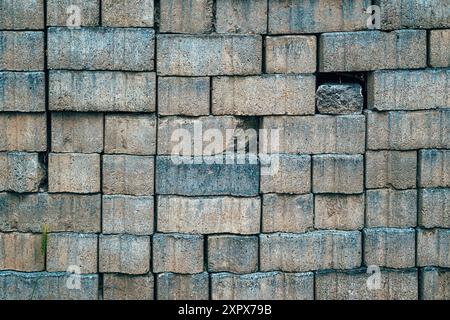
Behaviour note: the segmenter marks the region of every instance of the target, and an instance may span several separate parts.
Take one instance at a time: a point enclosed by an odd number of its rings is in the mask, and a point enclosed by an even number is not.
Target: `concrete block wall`
[[[450,299],[450,4],[437,0],[195,0],[0,0],[0,299],[198,299]],[[204,130],[256,130],[256,152],[266,152],[279,161],[276,173],[264,174],[262,159],[254,163],[209,163],[195,140],[199,124]],[[194,153],[176,150],[175,130],[195,138],[189,145]],[[380,27],[374,30],[368,25],[370,4],[380,7]],[[259,129],[279,132],[276,152]],[[227,145],[214,149],[210,156],[225,156]],[[177,163],[173,157],[190,158],[190,162]],[[243,149],[253,147],[249,139]]]

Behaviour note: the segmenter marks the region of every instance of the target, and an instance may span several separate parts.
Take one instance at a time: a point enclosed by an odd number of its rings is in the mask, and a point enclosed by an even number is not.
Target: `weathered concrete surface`
[[[428,70],[416,70],[377,71],[369,75],[368,80],[368,108],[381,111],[392,110],[415,110],[445,108],[450,108],[450,70],[442,69],[432,69]]]
[[[204,271],[204,239],[202,235],[169,234],[154,233],[152,240],[153,248],[153,272],[157,273],[168,272],[172,272],[182,274],[190,274],[199,273]]]
[[[257,236],[216,235],[208,236],[207,242],[208,244],[208,271],[213,272],[251,273],[257,271],[258,267],[258,257],[259,245]]]
[[[313,300],[314,296],[314,276],[312,272],[302,273],[292,273],[269,272],[265,273],[256,273],[241,275],[236,275],[228,273],[221,273],[213,274],[211,278],[212,296],[212,300]]]
[[[99,272],[104,273],[147,274],[150,270],[150,236],[116,235],[99,235]]]
[[[112,27],[152,27],[154,23],[154,0],[128,0],[124,1],[108,0],[104,0],[101,2],[102,6],[102,25]]]
[[[103,164],[102,175],[103,173],[102,185],[104,194],[120,194],[140,196],[145,195],[152,195],[154,192],[154,168],[155,164],[154,157],[150,156],[118,155],[103,155]]]
[[[372,265],[376,265],[381,267],[396,268],[407,268],[415,266],[415,252],[416,248],[415,237],[415,229],[410,228],[406,229],[386,228],[375,228],[373,229],[364,229],[364,261],[367,266]]]
[[[422,299],[427,300],[450,300],[450,273],[447,269],[431,268],[427,268],[422,269],[421,276],[421,291]]]
[[[100,184],[101,179],[100,174],[100,154],[52,153],[49,154],[48,173],[49,192],[54,193],[64,192],[75,193],[95,193],[99,192],[101,187]]]
[[[45,76],[43,72],[0,72],[0,92],[3,92],[0,96],[0,112],[8,111],[31,112],[41,112],[45,111]]]
[[[100,20],[100,0],[47,0],[47,26],[61,26],[65,27],[70,26],[76,26],[76,19],[75,19],[77,11],[75,7],[71,8],[71,5],[78,7],[80,15],[80,27],[91,26],[99,26]]]
[[[45,179],[45,169],[37,153],[9,152],[10,153],[0,152],[0,192],[4,191],[8,191],[20,193],[31,192],[38,192]]]
[[[357,231],[314,231],[301,234],[290,234],[286,233],[264,234],[260,234],[260,251],[261,260],[260,271],[277,271],[296,272],[309,271],[323,269],[350,269],[359,267],[361,264],[361,233]]]
[[[59,152],[86,153],[99,153],[103,151],[103,147],[104,135],[103,137],[104,120],[102,114],[85,113],[65,112],[57,112],[51,114],[51,122],[52,128],[51,132],[52,144],[52,152]]]
[[[311,75],[262,75],[264,76],[242,77],[221,77],[213,78],[212,87],[212,113],[216,115],[282,115],[286,114],[291,115],[301,115],[314,114],[314,108],[315,76]]]
[[[67,271],[74,266],[78,267],[81,274],[92,274],[97,273],[98,249],[98,236],[94,234],[64,233],[50,233],[47,238],[46,267],[47,271],[54,272],[63,272]]]
[[[365,9],[370,5],[370,1],[366,0],[321,0],[317,1],[295,0],[269,0],[269,14],[268,18],[269,29],[269,33],[275,34],[296,33],[316,33],[342,31],[364,30],[368,27],[366,21],[368,17],[365,13]]]
[[[189,197],[169,196],[158,196],[157,204],[158,220],[157,224],[159,232],[175,232],[201,234],[224,233],[247,234],[257,234],[260,230],[260,222],[259,224],[261,205],[259,197],[245,198],[219,197],[199,197],[193,198]]]
[[[275,146],[276,141],[273,142],[262,139],[260,142],[260,150],[269,153],[319,154],[324,153],[364,153],[365,149],[365,117],[361,115],[330,116],[318,115],[313,116],[303,116],[263,117],[261,128],[269,130],[279,129],[279,147]]]
[[[314,203],[313,194],[298,195],[263,194],[262,228],[262,232],[286,232],[299,233],[311,230],[313,228],[314,212],[313,213]]]
[[[367,274],[365,269],[360,269],[346,272],[321,272],[316,275],[316,299],[321,300],[418,300],[418,274],[417,269],[393,270],[387,270],[381,269],[380,287],[371,289],[367,285],[371,283],[369,278],[371,274]]]
[[[153,233],[154,209],[154,198],[151,196],[142,196],[138,197],[122,195],[103,195],[102,233],[107,234],[122,234],[122,233],[138,235],[150,235]]]
[[[44,70],[44,32],[38,31],[0,31],[0,70],[11,71],[37,71]]]
[[[84,70],[111,70],[134,71],[152,71],[154,66],[154,56],[155,34],[153,29],[143,28],[87,28],[73,29],[72,28],[48,28],[48,69],[55,69]]]
[[[212,31],[213,25],[213,0],[167,0],[161,2],[159,7],[160,15],[160,32],[179,33],[208,33]]]
[[[317,38],[314,36],[269,36],[265,38],[266,62],[266,73],[313,73],[316,71],[317,63]]]
[[[260,36],[246,35],[228,35],[206,36],[160,35],[156,37],[158,42],[157,51],[157,57],[165,57],[157,59],[157,71],[159,75],[200,76],[227,75],[247,75],[258,74],[261,72],[262,60],[262,40]]]
[[[426,47],[427,43],[426,30],[399,30],[388,33],[377,31],[347,32],[339,33],[325,33],[320,36],[319,53],[319,69],[321,72],[354,71],[367,71],[385,69],[414,69],[426,67],[427,61]]]
[[[2,0],[0,3],[0,29],[5,30],[14,30],[37,29],[44,29],[44,0],[26,0],[20,1]],[[50,3],[54,1],[49,0]]]
[[[448,134],[450,126],[450,110],[430,110],[428,111],[402,112],[388,112],[382,113],[369,111],[367,114],[367,148],[370,150],[389,149],[394,150],[408,150],[430,148],[450,148],[450,135]]]
[[[42,237],[40,234],[20,233],[13,232],[15,233],[0,233],[0,270],[12,270],[28,272],[39,271],[45,270],[45,258],[41,251],[41,243]]]
[[[101,230],[100,224],[101,204],[101,195],[55,194],[41,193],[23,194],[23,195],[12,193],[0,193],[0,226],[0,230],[6,232],[16,231],[38,233],[43,230],[45,224],[50,232],[55,232],[68,231],[86,233],[99,233]]]
[[[387,188],[386,189],[366,190],[366,223],[367,227],[395,227],[399,228],[406,227],[415,227],[417,223],[417,190],[413,189],[409,190],[398,190]]]
[[[430,189],[421,189],[419,192],[419,225],[428,228],[433,228],[437,227],[450,228],[450,188],[438,188],[434,189],[432,188]]]
[[[353,83],[345,84],[331,83],[327,83],[319,86],[316,93],[316,103],[318,111],[322,114],[356,114],[361,113],[364,105],[364,99],[361,85]]]
[[[189,159],[185,157],[181,158],[166,156],[158,156],[156,159],[156,192],[159,194],[170,194],[194,196],[228,195],[235,196],[254,196],[258,194],[259,188],[259,165],[250,163],[247,159],[244,164],[227,164],[225,157],[222,164],[211,162],[218,157],[202,157],[207,160],[196,164],[195,156],[192,163],[177,163],[178,160]],[[175,163],[172,159],[175,158]]]
[[[449,4],[438,0],[429,0],[425,1],[419,0],[410,0],[406,1],[402,0],[375,0],[373,4],[380,6],[381,12],[381,28],[387,30],[406,28],[438,28],[449,27],[450,23],[448,17]]]
[[[210,97],[210,79],[207,77],[160,77],[158,80],[158,110],[160,115],[180,115],[193,116],[208,115],[209,113]]]
[[[78,72],[68,71],[50,71],[49,76],[49,108],[53,111],[78,111],[82,112],[86,111],[103,112],[121,111],[132,112],[151,112],[155,111],[156,90],[156,77],[155,73],[149,72],[123,72],[101,71],[92,72],[82,71]]]
[[[73,274],[54,272],[50,273],[46,272],[40,272],[26,273],[5,271],[0,273],[0,300],[98,300],[98,275],[80,275],[81,290],[72,290],[67,287],[67,282],[71,281],[69,277]]]
[[[189,275],[187,274],[163,273],[156,275],[157,291],[157,300],[209,300],[209,276],[207,272]]]
[[[143,115],[125,114],[109,114],[105,115],[105,153],[112,154],[152,155],[156,154],[156,133],[157,129],[156,122],[156,117],[153,115]]]
[[[249,0],[245,1],[237,0],[217,0],[215,6],[216,17],[215,15],[215,28],[217,33],[246,33],[265,34],[267,30],[267,0]]]
[[[44,152],[47,148],[47,115],[44,113],[0,113],[0,151],[16,151],[39,152]]]
[[[116,274],[104,274],[103,279],[103,300],[153,300],[154,296],[154,278],[153,274],[139,276],[135,276]]]

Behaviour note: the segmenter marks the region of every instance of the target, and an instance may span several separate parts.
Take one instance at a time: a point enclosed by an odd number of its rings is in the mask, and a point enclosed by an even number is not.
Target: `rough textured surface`
[[[249,33],[264,34],[267,30],[267,0],[216,0],[216,15],[215,28],[218,33]]]
[[[31,192],[35,192],[39,191],[41,185],[45,179],[45,171],[37,153],[9,152],[11,153],[0,152],[0,192],[4,191],[8,191],[20,193]]]
[[[272,193],[303,194],[311,192],[311,156],[281,155],[279,156],[277,172],[275,172],[271,175],[265,175],[261,176],[260,189],[262,193]]]
[[[450,2],[439,0],[0,0],[0,299],[148,300],[267,299],[379,299],[450,299]],[[80,272],[81,290],[71,290],[78,276]]]
[[[369,150],[389,149],[394,150],[407,150],[427,148],[450,148],[450,135],[448,135],[450,124],[450,110],[432,110],[428,111],[404,112],[403,111],[382,113],[374,112],[368,112],[367,121],[367,146]]]
[[[146,236],[137,236],[127,235],[100,235],[99,240],[99,271],[103,273],[144,274],[150,272],[150,237]]]
[[[207,272],[189,275],[184,274],[164,273],[158,274],[156,279],[157,283],[157,300],[208,300],[209,296],[209,277]]]
[[[0,29],[12,30],[33,29],[44,29],[44,0],[28,0],[18,1],[2,0],[0,3]],[[49,0],[50,3],[56,1]]]
[[[209,78],[205,77],[160,77],[158,81],[158,99],[159,115],[180,115],[193,116],[208,115],[209,113],[210,97],[210,82]]]
[[[365,149],[365,120],[364,116],[357,115],[351,116],[336,116],[338,117],[315,115],[317,116],[279,117],[264,117],[262,121],[262,128],[268,130],[275,129],[279,129],[279,141],[278,150],[275,149],[276,145],[272,146],[271,141],[265,142],[263,139],[260,144],[263,150],[274,150],[281,153],[319,154],[324,153],[363,153]]]
[[[212,299],[215,300],[307,300],[313,300],[314,294],[313,273],[292,273],[268,272],[266,273],[255,273],[243,275],[237,275],[226,273],[217,273],[212,276]]]
[[[121,234],[150,235],[153,233],[154,209],[154,200],[152,196],[142,196],[138,197],[122,195],[103,195],[102,218],[102,231],[106,234]]]
[[[415,227],[417,222],[417,191],[413,189],[409,190],[398,190],[388,188],[384,189],[366,190],[366,225],[369,227]]]
[[[350,194],[363,192],[363,155],[315,155],[313,158],[313,175],[312,185],[314,193],[335,193]]]
[[[431,30],[430,35],[430,53],[429,62],[431,66],[436,67],[450,67],[450,28],[445,30]]]
[[[363,231],[364,235],[364,260],[366,265],[374,265],[382,267],[397,268],[407,268],[415,266],[415,230],[410,228],[408,229],[382,228],[378,228],[376,229],[366,229]]]
[[[381,270],[380,287],[371,290],[367,285],[371,275],[364,270],[357,270],[345,272],[326,272],[318,273],[316,277],[316,299],[321,300],[418,300],[418,293],[417,289],[418,285],[417,273],[417,269],[395,270]]]
[[[139,196],[142,195],[152,195],[154,191],[154,157],[148,156],[118,155],[105,155],[103,158],[103,177],[102,181],[103,185],[103,192],[106,194],[122,194]]]
[[[153,300],[154,294],[154,279],[153,275],[132,276],[117,274],[105,274],[103,280],[103,300]]]
[[[250,163],[246,160],[244,164],[227,164],[225,159],[220,163],[214,163],[210,164],[215,158],[208,160],[207,156],[205,161],[196,164],[196,160],[191,158],[194,163],[184,163],[183,159],[180,159],[181,163],[174,162],[172,157],[166,156],[158,156],[156,159],[156,192],[159,194],[170,194],[196,196],[208,195],[254,196],[258,194],[259,180],[259,165]]]
[[[378,71],[371,74],[368,79],[369,94],[368,95],[368,107],[379,111],[394,110],[414,110],[444,108],[450,107],[450,70],[442,69],[431,69],[429,70],[407,71]]]
[[[450,266],[450,254],[448,249],[450,245],[450,229],[441,229],[438,228],[434,229],[419,229],[417,232],[417,266],[433,266],[449,268]]]
[[[347,32],[339,33],[325,33],[320,36],[319,53],[319,69],[321,72],[354,71],[366,71],[388,69],[413,69],[425,67],[427,63],[426,47],[427,43],[426,31],[422,30],[400,30],[388,33],[377,31]]]
[[[38,71],[44,69],[44,32],[38,31],[0,31],[0,70],[17,71]]]
[[[71,274],[66,273],[54,272],[50,273],[46,272],[34,272],[30,273],[12,272],[0,272],[0,300],[98,300],[98,283],[99,285],[98,275],[80,275],[81,290],[72,290],[67,287],[67,283],[70,279]]]
[[[167,232],[197,233],[201,234],[222,233],[255,234],[259,233],[260,200],[256,197],[250,198],[214,197],[202,197],[198,198],[171,196],[158,196],[158,231]]]
[[[262,223],[262,231],[267,233],[276,232],[286,232],[299,233],[307,231],[313,228],[314,212],[313,214],[314,205],[313,194],[299,195],[263,194]]]
[[[167,234],[162,234],[158,233],[153,236],[153,270],[155,273],[170,272],[185,274],[199,273],[203,271],[203,262],[204,258],[203,245],[203,236],[199,235]]]
[[[49,192],[55,193],[59,192],[80,193],[95,193],[100,191],[100,157],[98,154],[52,153],[49,156],[48,175]]]
[[[272,234],[261,234],[260,237],[261,262],[260,271],[276,271],[297,272],[321,269],[351,269],[361,266],[361,236],[360,232],[354,231],[315,231],[301,234],[278,233]]]
[[[441,189],[437,188],[435,189],[421,189],[419,192],[419,215],[418,217],[420,225],[426,228],[442,227],[446,228],[450,228],[450,188]]]
[[[42,236],[38,234],[22,233],[0,233],[0,270],[11,270],[28,272],[39,271],[43,271],[45,268],[45,258],[41,251],[41,240]]]
[[[390,187],[397,189],[401,189],[416,188],[417,157],[417,153],[413,151],[369,151],[366,154],[366,187],[370,189]]]
[[[294,0],[268,0],[269,4],[269,13],[268,17],[269,25],[269,33],[316,33],[340,31],[345,31],[362,30],[367,28],[366,22],[367,17],[364,13],[366,8],[370,5],[370,1],[366,0],[328,0],[310,1],[302,0],[298,1]]]
[[[213,21],[213,0],[168,0],[160,2],[160,32],[179,33],[207,33],[212,31]]]
[[[258,271],[258,238],[255,236],[246,236],[224,235],[222,236],[209,236],[207,240],[208,242],[208,271],[213,272],[251,273]]]
[[[265,38],[266,62],[266,73],[314,73],[316,69],[317,40],[315,36],[279,36],[275,37],[269,36]]]
[[[103,111],[108,112],[117,111],[140,112],[151,112],[155,110],[156,92],[156,78],[154,73],[146,72],[120,72],[102,71],[92,72],[54,71],[50,71],[49,78],[49,109],[55,111],[90,111],[99,112]]]
[[[103,134],[104,122],[102,114],[80,113],[71,112],[65,113],[58,112],[51,115],[52,133],[52,151],[55,152],[92,153],[101,153],[103,150],[103,143],[104,139]]]
[[[0,112],[10,111],[27,112],[45,112],[45,76],[43,72],[0,72],[0,90],[2,94],[0,97]]]
[[[102,0],[102,25],[113,27],[152,27],[154,22],[154,0]]]
[[[92,274],[97,272],[98,235],[93,234],[61,233],[49,233],[47,241],[47,262],[46,267],[49,272],[68,271],[75,266],[79,268],[80,273],[85,274]]]
[[[13,231],[38,233],[42,231],[43,226],[46,225],[49,232],[56,232],[69,231],[85,233],[97,233],[101,232],[100,220],[101,206],[101,195],[95,195],[59,194],[38,193],[26,194],[4,193],[0,193],[0,211],[3,213],[0,216],[0,231],[4,231],[8,232]]]
[[[362,112],[364,103],[364,99],[361,86],[358,84],[349,84],[327,83],[319,86],[316,93],[316,102],[318,111],[322,114],[357,114]]]
[[[60,28],[48,28],[48,69],[55,69],[86,70],[113,70],[136,71],[153,71],[154,47],[154,30],[143,28],[82,28],[78,29]],[[97,46],[96,44],[102,41],[110,44],[107,46]]]
[[[325,195],[321,194],[315,196],[315,227],[318,229],[329,229],[352,230],[362,229],[364,225],[364,195]]]
[[[38,152],[46,151],[47,147],[47,117],[45,113],[0,113],[0,151],[15,151]]]
[[[98,26],[100,21],[99,15],[100,13],[100,0],[47,0],[47,26],[77,26],[77,22],[79,22],[79,26]],[[80,19],[77,21],[76,14],[79,9]],[[79,8],[70,8],[71,4]]]
[[[165,60],[157,59],[157,71],[159,75],[203,76],[240,74],[244,75],[257,74],[261,71],[262,57],[262,40],[260,36],[225,35],[209,36],[161,35],[157,37],[158,44],[157,51],[157,57],[165,56]]]
[[[442,270],[438,268],[427,268],[429,267],[423,269],[421,276],[422,281],[421,284],[421,292],[423,300],[450,300],[450,272],[445,269]]]
[[[156,118],[152,115],[117,114],[105,115],[105,153],[112,154],[154,155],[156,152]]]
[[[212,89],[212,113],[216,115],[232,114],[241,115],[281,115],[285,114],[294,115],[314,114],[314,103],[315,77],[311,75],[267,75],[265,76],[243,77],[223,77],[213,78]]]

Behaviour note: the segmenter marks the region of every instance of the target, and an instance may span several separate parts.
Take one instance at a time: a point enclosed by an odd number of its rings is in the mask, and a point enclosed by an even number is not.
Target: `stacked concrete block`
[[[435,0],[171,0],[0,0],[0,299],[100,299],[109,300],[304,299],[450,299],[450,58],[450,12],[447,2]],[[82,290],[70,289],[74,273],[78,273]]]

